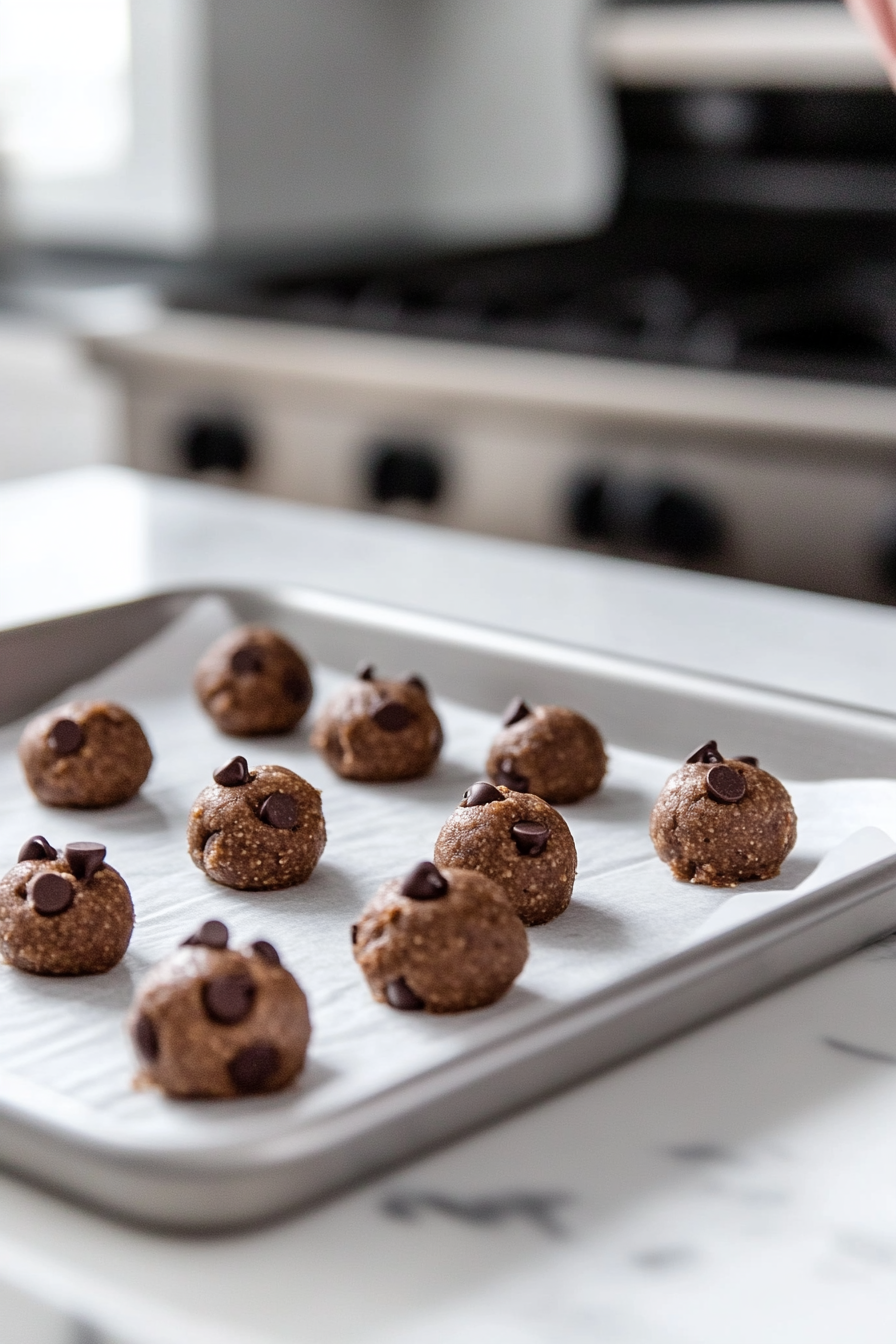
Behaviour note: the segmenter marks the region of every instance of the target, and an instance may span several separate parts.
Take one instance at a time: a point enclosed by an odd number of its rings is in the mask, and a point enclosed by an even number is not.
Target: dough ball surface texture
[[[287,1087],[302,1069],[311,1032],[306,997],[291,973],[282,966],[271,944],[259,943],[240,949],[195,944],[182,946],[151,970],[136,992],[128,1023],[134,1047],[142,1067],[137,1083],[151,1083],[173,1098],[224,1098],[274,1092]]]
[[[29,787],[44,805],[68,808],[104,808],[124,803],[136,795],[148,775],[153,759],[151,748],[138,721],[122,706],[106,701],[72,701],[35,718],[24,729],[19,744],[19,757]]]
[[[231,785],[211,784],[200,793],[191,810],[187,831],[188,849],[193,862],[216,883],[240,890],[278,890],[307,881],[316,866],[326,845],[326,830],[319,792],[301,777],[283,766],[262,765],[246,772],[246,783]]]
[[[310,742],[336,773],[345,778],[365,782],[386,782],[416,778],[428,773],[437,760],[443,741],[441,724],[429,701],[427,691],[419,679],[387,680],[371,675],[358,677],[342,688],[327,702],[313,728]]]
[[[536,706],[531,709],[520,701],[509,707],[507,717],[514,720],[505,724],[492,743],[487,763],[487,773],[494,782],[519,791],[530,792],[552,804],[573,803],[595,792],[606,774],[607,758],[600,733],[585,717],[570,709],[558,706]]]
[[[528,956],[528,936],[506,893],[495,883],[473,870],[442,868],[443,895],[414,900],[402,891],[407,880],[393,879],[382,885],[353,928],[354,954],[375,998],[396,1008],[424,1010],[431,1013],[453,1013],[483,1007],[503,997],[521,971]]]
[[[470,869],[481,873],[505,889],[515,910],[526,925],[546,924],[567,909],[572,893],[577,867],[576,845],[565,821],[555,809],[536,795],[513,792],[505,786],[478,784],[466,792],[468,797],[490,790],[495,799],[478,805],[460,805],[444,824],[435,845],[434,858],[438,867]]]
[[[128,886],[119,873],[101,859],[99,867],[74,860],[74,867],[62,854],[55,858],[21,860],[0,881],[0,950],[5,961],[18,969],[40,975],[75,976],[107,972],[120,961],[128,947],[134,923],[134,910]],[[104,854],[104,846],[96,845],[94,851]]]
[[[247,625],[230,631],[210,646],[198,663],[194,677],[194,688],[199,701],[221,731],[229,735],[248,736],[286,733],[293,730],[305,714],[311,701],[313,689],[309,669],[302,655],[277,632],[262,626]]]
[[[676,879],[717,887],[732,887],[741,882],[774,878],[796,842],[797,820],[789,793],[780,781],[754,764],[709,753],[716,759],[688,762],[669,777],[653,809],[650,822],[650,835],[660,859],[668,863]],[[724,797],[741,798],[735,801],[719,801],[713,794],[713,789]]]

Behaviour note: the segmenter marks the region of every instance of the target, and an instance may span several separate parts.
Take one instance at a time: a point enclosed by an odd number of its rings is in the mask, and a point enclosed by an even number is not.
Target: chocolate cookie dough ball
[[[183,1098],[224,1098],[279,1091],[289,1085],[302,1069],[311,1032],[306,997],[291,973],[282,966],[276,949],[264,940],[239,949],[228,948],[228,928],[218,920],[209,920],[176,951],[153,968],[139,986],[129,1017],[129,1029],[142,1069],[137,1082],[154,1084],[169,1096]]]
[[[679,880],[717,887],[732,887],[741,882],[775,877],[796,840],[797,820],[789,794],[777,778],[760,769],[754,757],[723,758],[714,740],[699,749],[666,782],[650,816],[650,835],[658,854]]]
[[[105,846],[92,842],[75,842],[66,846],[63,856],[42,836],[34,836],[22,846],[17,864],[0,881],[0,950],[5,961],[21,970],[44,975],[90,975],[108,971],[120,961],[128,946],[135,921],[129,888],[119,873],[105,862]]]
[[[107,701],[74,701],[37,717],[26,726],[19,743],[19,758],[29,786],[40,801],[46,805],[69,808],[105,808],[126,802],[137,793],[148,775],[154,757],[139,722],[123,707]]]
[[[483,1007],[501,998],[521,972],[529,952],[526,932],[505,891],[481,873],[457,868],[439,870],[433,863],[423,862],[404,878],[387,881],[377,892],[352,930],[354,955],[376,999],[400,1010],[425,1010],[431,1013],[452,1013]]]
[[[434,858],[440,868],[462,868],[479,872],[503,888],[524,925],[544,924],[561,914],[570,902],[577,865],[575,842],[563,818],[549,804],[533,794],[523,794],[482,781],[468,789],[460,805],[443,826],[435,845]]]
[[[421,678],[413,675],[401,680],[377,678],[369,664],[359,670],[355,680],[338,691],[326,704],[312,731],[311,743],[337,774],[349,779],[368,782],[386,782],[416,778],[427,773],[437,760],[443,741],[441,724],[429,701],[427,689]]]
[[[313,688],[307,664],[298,651],[275,631],[262,626],[243,626],[228,633],[211,645],[197,664],[194,677],[194,688],[201,704],[222,732],[236,736],[282,734],[292,731],[303,717],[311,701]]]
[[[530,792],[551,803],[573,803],[593,793],[599,788],[606,771],[607,759],[600,733],[586,718],[570,709],[558,706],[536,706],[532,709],[521,699],[514,699],[505,712],[502,729],[492,743],[486,769],[492,781],[518,792]]]
[[[244,757],[237,756],[214,773],[214,783],[202,790],[191,811],[187,834],[189,852],[193,862],[217,883],[240,890],[278,890],[307,881],[316,866],[326,845],[326,831],[319,792],[301,777],[283,766],[262,765],[250,770]]]

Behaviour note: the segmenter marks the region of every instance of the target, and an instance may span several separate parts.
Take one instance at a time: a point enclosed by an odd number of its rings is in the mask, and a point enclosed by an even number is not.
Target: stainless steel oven
[[[628,164],[622,204],[610,227],[523,246],[421,249],[386,262],[235,264],[173,285],[168,309],[156,327],[127,337],[93,340],[94,355],[122,375],[128,396],[131,460],[154,471],[209,474],[300,499],[404,513],[452,526],[649,558],[830,592],[887,600],[896,590],[896,106],[866,41],[839,6],[811,0],[803,5],[670,5],[617,8],[582,39],[613,82]]]

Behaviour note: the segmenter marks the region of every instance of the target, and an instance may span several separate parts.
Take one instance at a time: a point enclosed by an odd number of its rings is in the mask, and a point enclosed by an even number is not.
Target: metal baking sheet
[[[104,977],[51,981],[0,968],[0,1162],[127,1217],[162,1226],[221,1229],[273,1215],[573,1081],[896,928],[896,859],[882,862],[695,947],[682,946],[728,894],[676,883],[653,855],[645,827],[650,806],[668,772],[697,741],[716,735],[729,750],[754,752],[791,783],[800,820],[800,841],[777,886],[795,887],[831,845],[865,824],[889,829],[896,798],[896,723],[887,716],[749,687],[316,592],[175,593],[0,634],[0,861],[11,863],[24,836],[42,831],[57,845],[76,838],[100,838],[131,886],[138,917],[134,938],[123,964]],[[351,956],[348,927],[381,880],[429,856],[439,825],[480,770],[498,709],[520,690],[534,700],[572,703],[599,722],[611,744],[611,773],[597,798],[563,809],[578,843],[580,867],[573,903],[561,920],[530,932],[531,960],[511,993],[490,1009],[453,1017],[399,1014],[373,1002]],[[236,938],[271,937],[309,994],[314,1030],[308,1064],[297,1086],[276,1097],[224,1103],[177,1103],[130,1087],[134,1061],[121,1024],[142,971],[211,915],[226,919]],[[318,696],[326,695],[363,656],[393,671],[414,668],[429,679],[446,727],[446,748],[437,771],[424,782],[375,786],[340,782],[308,748],[307,725],[288,737],[242,742],[220,736],[194,703],[189,682],[196,656],[222,629],[247,617],[269,621],[297,640],[313,659]],[[322,863],[307,885],[282,894],[235,893],[213,885],[190,864],[183,841],[188,808],[215,764],[234,751],[294,767],[322,789],[330,839]],[[22,716],[73,686],[119,699],[140,715],[156,751],[156,765],[141,795],[123,808],[88,814],[41,808],[25,790],[14,754]]]

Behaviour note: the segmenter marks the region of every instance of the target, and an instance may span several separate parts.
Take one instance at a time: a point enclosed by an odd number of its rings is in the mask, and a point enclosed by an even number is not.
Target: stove
[[[281,265],[235,268],[173,285],[161,324],[136,336],[93,340],[94,354],[122,374],[129,396],[132,461],[147,469],[206,475],[321,503],[386,510],[449,525],[882,601],[896,597],[896,168],[896,100],[883,90],[735,90],[623,90],[618,101],[629,155],[626,195],[611,228],[554,243],[427,255],[327,269]]]

